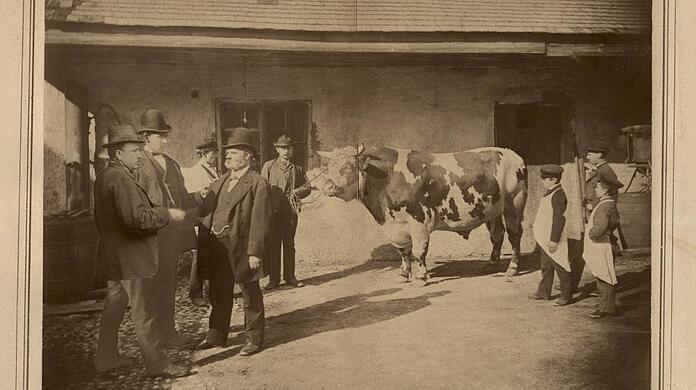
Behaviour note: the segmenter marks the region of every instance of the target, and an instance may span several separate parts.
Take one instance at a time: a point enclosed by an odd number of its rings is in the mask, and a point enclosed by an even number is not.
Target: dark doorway
[[[259,167],[266,161],[273,159],[277,156],[273,143],[283,134],[287,134],[295,141],[293,162],[307,169],[308,158],[311,153],[308,142],[308,137],[311,120],[310,119],[311,111],[309,101],[263,101],[243,102],[223,101],[218,102],[218,130],[237,127],[246,123],[245,127],[258,130]]]
[[[562,135],[563,131],[561,110],[559,106],[544,103],[522,104],[510,104],[496,103],[494,113],[495,145],[511,149],[518,153],[528,165],[557,164],[562,163],[561,152]]]

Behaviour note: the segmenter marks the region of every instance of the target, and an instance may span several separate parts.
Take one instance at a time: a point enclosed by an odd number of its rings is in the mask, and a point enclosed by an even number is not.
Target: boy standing
[[[623,185],[611,176],[601,174],[598,181],[593,188],[598,201],[591,214],[586,229],[587,233],[584,240],[583,258],[595,277],[600,297],[600,307],[590,314],[590,318],[601,318],[607,315],[612,315],[616,314],[615,303],[615,287],[617,280],[615,270],[611,236],[620,223],[620,219],[614,198],[618,189]]]
[[[557,165],[546,165],[541,167],[541,175],[542,183],[547,191],[541,200],[533,226],[534,236],[541,250],[540,266],[542,273],[542,279],[539,284],[538,291],[529,298],[536,299],[550,299],[553,283],[554,271],[558,274],[561,292],[561,297],[553,306],[564,306],[570,303],[572,296],[570,265],[568,255],[568,248],[566,235],[564,230],[565,224],[565,218],[564,214],[567,206],[567,199],[564,191],[560,183],[563,168]]]

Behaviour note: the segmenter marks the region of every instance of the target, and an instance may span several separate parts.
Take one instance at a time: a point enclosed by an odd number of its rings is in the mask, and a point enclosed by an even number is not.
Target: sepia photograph
[[[47,389],[651,389],[662,370],[662,357],[664,266],[660,228],[665,176],[665,122],[656,122],[659,71],[655,61],[655,6],[651,0],[192,0],[47,0],[34,4],[42,72],[40,99],[39,158],[34,164],[42,173],[41,204],[32,208],[43,238],[33,244],[42,254],[38,290],[40,387]]]

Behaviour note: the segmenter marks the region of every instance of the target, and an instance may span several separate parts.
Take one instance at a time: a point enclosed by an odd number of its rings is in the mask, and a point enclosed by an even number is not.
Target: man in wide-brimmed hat
[[[295,246],[294,241],[298,219],[298,200],[308,196],[311,191],[307,183],[307,179],[301,166],[293,164],[291,160],[294,150],[294,142],[288,135],[281,135],[274,144],[278,155],[276,159],[267,162],[262,166],[261,175],[271,184],[271,196],[273,208],[273,226],[269,243],[269,282],[265,287],[268,291],[279,287],[280,277],[281,247],[282,245],[283,269],[283,278],[287,285],[298,287],[305,285],[297,279],[295,273]]]
[[[245,329],[246,344],[239,353],[244,356],[253,354],[263,349],[265,320],[262,292],[258,282],[264,275],[266,252],[266,244],[271,223],[271,204],[268,184],[250,165],[255,152],[253,134],[249,129],[239,128],[231,132],[226,144],[222,147],[225,151],[225,166],[230,170],[211,184],[205,199],[197,198],[201,203],[199,213],[202,217],[199,227],[199,243],[198,264],[201,277],[210,280],[210,298],[212,306],[209,319],[209,330],[199,349],[226,347],[233,304],[233,295],[235,282],[240,288],[244,301]]]
[[[95,218],[99,239],[97,258],[100,272],[107,280],[107,291],[99,329],[99,337],[96,358],[96,367],[99,373],[131,364],[129,360],[121,357],[118,351],[118,330],[126,310],[130,306],[139,345],[142,353],[147,375],[152,376],[181,376],[189,372],[187,368],[170,364],[169,360],[163,352],[159,331],[154,325],[157,319],[156,287],[151,279],[158,271],[157,231],[165,227],[183,221],[185,215],[183,211],[161,206],[155,206],[143,188],[136,182],[133,173],[142,161],[141,146],[143,142],[136,134],[133,125],[117,125],[109,129],[108,142],[104,145],[110,158],[108,166],[99,173],[94,184]]]
[[[206,196],[209,185],[220,176],[217,168],[218,160],[218,147],[216,139],[216,133],[213,131],[208,137],[197,144],[196,149],[198,160],[196,164],[192,167],[182,169],[186,187],[190,195],[194,197],[199,196],[203,198]],[[197,249],[191,250],[191,268],[189,284],[189,297],[194,305],[201,307],[207,306],[208,289],[207,282],[199,278],[197,268]]]
[[[136,179],[154,203],[162,206],[187,210],[195,208],[195,203],[188,193],[180,166],[174,159],[165,153],[169,141],[168,137],[172,127],[166,123],[164,116],[158,109],[148,109],[141,115],[141,127],[138,133],[144,137],[144,162],[136,172]],[[184,223],[166,227],[158,232],[159,262],[158,272],[153,279],[157,286],[159,321],[158,326],[166,345],[182,347],[187,343],[186,339],[176,331],[174,317],[176,282],[178,260],[180,253],[196,248],[196,239],[194,229],[195,218],[193,216]]]

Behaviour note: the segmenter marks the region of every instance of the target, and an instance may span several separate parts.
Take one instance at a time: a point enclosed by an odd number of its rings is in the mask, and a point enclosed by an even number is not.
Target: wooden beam
[[[556,57],[566,56],[570,57],[589,56],[649,56],[651,52],[650,44],[566,44],[548,43],[546,47],[547,56]]]
[[[80,32],[68,32],[49,28],[46,32],[46,45],[128,46],[135,47],[197,48],[308,52],[359,53],[427,53],[504,54],[508,53],[521,54],[546,54],[546,46],[544,42],[383,42],[334,42],[228,37],[177,35],[136,34]]]

